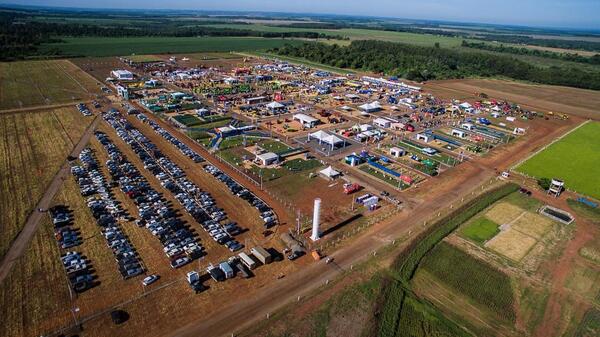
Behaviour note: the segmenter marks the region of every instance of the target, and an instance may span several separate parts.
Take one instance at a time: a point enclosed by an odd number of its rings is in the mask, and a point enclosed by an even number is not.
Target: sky
[[[291,13],[338,14],[393,17],[411,19],[444,20],[453,21],[534,26],[593,29],[600,29],[600,0],[412,0],[408,1],[404,0],[171,0],[167,1],[141,0],[0,0],[0,3],[11,3],[15,4],[72,7],[145,9],[184,9],[207,10],[252,11],[286,12]]]

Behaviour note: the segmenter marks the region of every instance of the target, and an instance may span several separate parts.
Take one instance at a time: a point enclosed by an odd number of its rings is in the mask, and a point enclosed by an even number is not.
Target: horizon
[[[284,9],[276,6],[267,9],[264,3],[272,3],[271,0],[263,1],[259,4],[254,4],[248,8],[246,1],[238,0],[233,3],[246,3],[246,5],[235,8],[232,4],[224,6],[220,3],[210,0],[204,8],[188,7],[193,4],[188,0],[174,0],[172,8],[166,8],[159,6],[143,6],[135,5],[142,0],[125,0],[119,1],[111,0],[105,1],[98,5],[82,4],[76,1],[68,0],[38,0],[30,1],[26,4],[19,4],[9,1],[0,1],[0,6],[23,8],[42,8],[70,10],[147,11],[185,11],[206,12],[279,14],[296,15],[325,16],[329,15],[366,18],[393,19],[399,20],[450,23],[475,24],[497,26],[506,26],[530,28],[594,31],[600,31],[600,22],[595,19],[596,13],[600,13],[600,2],[595,2],[588,0],[578,0],[567,5],[588,6],[597,7],[598,11],[585,7],[585,13],[589,18],[574,18],[572,13],[568,13],[573,20],[555,21],[557,20],[543,21],[536,20],[524,21],[520,19],[510,20],[480,19],[471,16],[465,17],[459,17],[451,14],[444,16],[435,13],[436,8],[439,12],[446,4],[439,3],[429,9],[434,10],[434,14],[427,17],[417,15],[401,16],[394,14],[377,13],[370,11],[360,13],[352,11],[353,5],[350,10],[334,11],[325,9],[318,12],[312,11],[305,7],[289,6]],[[563,13],[556,13],[548,12],[553,18],[564,17]],[[466,4],[474,0],[454,0]],[[374,0],[378,3],[386,3],[390,0]],[[525,2],[530,4],[534,0],[524,0],[519,3]],[[517,0],[508,0],[516,5]],[[421,7],[425,4],[417,4],[417,7]],[[438,2],[435,0],[430,0],[426,2]],[[313,0],[309,0],[310,3],[317,3]],[[502,12],[509,8],[501,8]]]

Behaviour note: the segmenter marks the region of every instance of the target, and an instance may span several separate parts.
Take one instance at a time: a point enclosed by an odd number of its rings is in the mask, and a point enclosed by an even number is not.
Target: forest
[[[271,51],[281,55],[304,58],[313,61],[337,67],[375,72],[421,82],[436,79],[451,79],[473,77],[502,77],[544,84],[561,85],[589,89],[600,90],[600,72],[593,72],[571,67],[539,67],[516,59],[512,57],[481,52],[467,52],[458,50],[435,47],[424,47],[405,44],[370,40],[372,41],[353,41],[349,46],[328,45],[320,43],[307,43],[297,46],[288,45]]]
[[[498,45],[494,45],[486,43],[468,42],[463,39],[461,46],[465,47],[496,52],[507,53],[518,55],[527,55],[561,60],[580,63],[596,65],[600,65],[600,54],[596,54],[590,57],[583,56],[575,53],[563,53],[520,47],[507,46],[502,44]]]

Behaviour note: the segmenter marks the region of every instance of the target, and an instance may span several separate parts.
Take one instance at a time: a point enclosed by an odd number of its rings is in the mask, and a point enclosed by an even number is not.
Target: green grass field
[[[89,56],[93,57],[112,56],[119,56],[135,54],[184,53],[204,52],[211,51],[219,52],[232,51],[244,51],[265,50],[282,46],[287,43],[298,44],[303,42],[298,40],[236,37],[134,37],[120,38],[98,37],[79,37],[75,38],[64,38],[65,43],[42,44],[39,51],[43,53],[58,50],[63,56]]]
[[[206,26],[218,28],[243,29],[264,32],[314,32],[324,34],[330,36],[335,36],[337,35],[349,38],[351,40],[360,40],[373,39],[394,42],[400,42],[423,46],[432,46],[436,43],[439,43],[441,47],[459,47],[463,39],[456,37],[451,37],[423,34],[400,32],[351,28],[345,29],[327,29],[307,28],[279,27],[256,24],[214,24]],[[342,44],[346,41],[337,40],[332,40],[328,42]]]
[[[0,63],[0,109],[7,109],[63,103],[71,101],[91,99],[92,95],[100,93],[100,89],[95,80],[69,61],[65,60],[51,60],[49,61],[32,61],[4,62]]]
[[[600,163],[600,123],[596,122],[589,122],[555,143],[517,167],[518,171],[537,178],[556,178],[564,180],[567,188],[596,199],[600,199],[600,166],[597,164]]]
[[[171,117],[175,120],[187,126],[187,127],[191,127],[201,125],[203,122],[199,119],[196,117],[192,115],[179,115]]]
[[[266,141],[259,143],[259,147],[267,151],[272,152],[278,154],[280,154],[292,149],[291,147],[282,142],[273,140],[268,140],[270,141]]]
[[[461,235],[477,243],[482,244],[496,235],[499,231],[499,226],[494,222],[484,217],[479,217],[461,229]]]
[[[468,297],[476,303],[510,322],[514,322],[515,318],[513,292],[510,280],[508,276],[490,265],[473,257],[466,253],[446,243],[440,243],[424,259],[420,267],[433,275],[442,282],[456,291]]]

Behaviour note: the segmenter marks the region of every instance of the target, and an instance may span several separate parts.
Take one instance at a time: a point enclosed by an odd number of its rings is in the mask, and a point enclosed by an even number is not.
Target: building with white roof
[[[293,115],[293,120],[296,120],[300,122],[304,127],[311,128],[315,127],[320,121],[318,119],[308,115],[302,113],[298,113]]]

